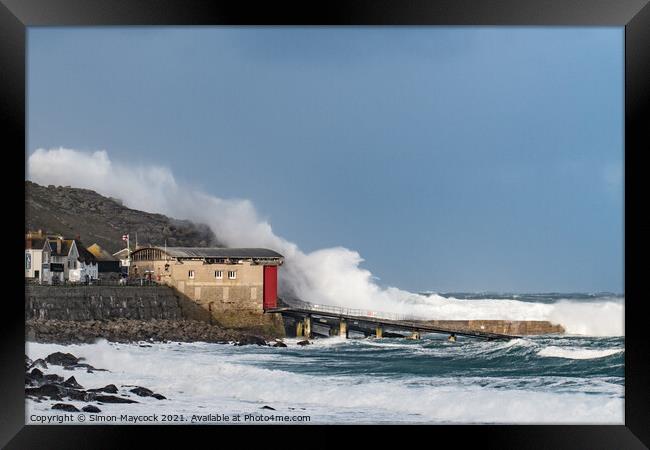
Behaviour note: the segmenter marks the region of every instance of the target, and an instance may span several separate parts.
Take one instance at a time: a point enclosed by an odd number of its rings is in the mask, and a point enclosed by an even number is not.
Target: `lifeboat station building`
[[[260,327],[260,331],[271,328],[275,331],[283,329],[282,318],[275,314],[264,314],[264,310],[277,306],[278,267],[283,264],[283,256],[272,250],[261,248],[211,248],[189,247],[143,247],[131,252],[129,277],[150,280],[173,287],[185,299],[194,305],[187,307],[188,312],[194,308],[194,313],[185,316],[203,316],[195,318],[207,318],[214,323],[230,327]]]

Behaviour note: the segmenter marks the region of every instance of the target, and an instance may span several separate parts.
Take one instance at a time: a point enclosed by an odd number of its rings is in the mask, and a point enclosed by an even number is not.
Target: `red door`
[[[263,287],[263,309],[275,308],[277,305],[277,266],[264,266]]]

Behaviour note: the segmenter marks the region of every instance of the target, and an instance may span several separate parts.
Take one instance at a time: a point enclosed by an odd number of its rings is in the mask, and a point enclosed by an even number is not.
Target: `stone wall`
[[[280,314],[265,314],[246,305],[229,304],[229,309],[216,302],[193,299],[173,288],[165,285],[151,286],[65,286],[25,285],[25,319],[75,321],[129,319],[138,320],[197,320],[232,329],[240,329],[281,336],[285,334]]]
[[[81,321],[92,320],[135,319],[141,320],[164,319],[184,319],[183,312],[178,294],[168,287],[159,286],[57,286],[25,285],[25,319]]]

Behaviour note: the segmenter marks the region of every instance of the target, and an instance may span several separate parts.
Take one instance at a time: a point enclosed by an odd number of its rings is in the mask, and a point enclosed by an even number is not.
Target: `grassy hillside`
[[[121,238],[123,234],[129,233],[131,237],[131,245],[135,243],[136,231],[139,245],[164,245],[166,239],[168,246],[223,246],[208,226],[132,209],[123,206],[120,200],[105,197],[91,190],[68,187],[42,186],[26,180],[25,185],[25,230],[41,230],[45,232],[61,234],[67,237],[79,237],[86,246],[96,243],[112,253],[126,247]]]

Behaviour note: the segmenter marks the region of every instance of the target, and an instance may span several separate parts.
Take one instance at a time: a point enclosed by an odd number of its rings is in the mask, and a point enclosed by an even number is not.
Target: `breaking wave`
[[[160,413],[188,414],[213,412],[234,413],[259,412],[262,405],[270,405],[279,413],[299,412],[310,415],[313,423],[392,423],[403,422],[442,423],[587,423],[591,424],[622,423],[623,413],[622,386],[604,379],[552,377],[548,381],[538,375],[510,377],[419,375],[388,376],[355,369],[353,361],[363,357],[362,351],[378,351],[397,364],[404,360],[403,354],[388,355],[382,350],[373,350],[371,339],[358,342],[335,342],[336,348],[330,346],[296,349],[298,356],[287,354],[293,349],[247,348],[215,344],[157,344],[143,349],[136,344],[112,344],[104,341],[88,345],[29,344],[27,351],[31,358],[43,357],[55,351],[69,352],[86,358],[86,362],[111,372],[75,371],[74,376],[86,388],[102,386],[111,383],[118,385],[142,385],[164,394],[169,400],[159,401],[149,398],[138,398],[139,403],[130,405],[106,404],[101,406],[103,414],[150,414],[153,408]],[[340,350],[352,353],[345,373],[336,375],[317,367],[321,362],[302,359],[300,355],[306,353],[315,358],[340,357]],[[27,401],[27,413],[51,413],[50,404]],[[308,365],[313,374],[295,372]],[[512,345],[526,351],[528,344],[520,342]],[[441,353],[455,353],[454,346],[448,346]],[[382,358],[373,358],[373,364],[382,364]],[[69,402],[81,408],[82,402]],[[420,346],[416,343],[411,343],[412,350]],[[288,365],[277,368],[282,360]],[[414,355],[421,361],[427,357]],[[490,342],[475,345],[496,345]]]
[[[420,295],[392,287],[382,287],[376,284],[371,273],[361,267],[363,260],[358,252],[342,247],[325,248],[305,254],[296,244],[276,235],[267,221],[259,217],[252,203],[247,200],[222,199],[178,183],[169,168],[154,166],[137,166],[112,161],[106,151],[85,152],[67,148],[45,149],[40,148],[28,157],[28,178],[40,184],[71,185],[77,187],[92,189],[103,195],[120,198],[129,207],[208,224],[221,241],[232,247],[266,247],[277,251],[285,256],[285,264],[280,272],[280,292],[283,296],[299,298],[313,303],[412,315],[427,319],[473,319],[546,320],[563,325],[568,333],[597,336],[623,336],[623,302],[619,299],[595,301],[570,300],[547,303],[528,302],[517,299],[465,299],[447,298],[436,294]]]

